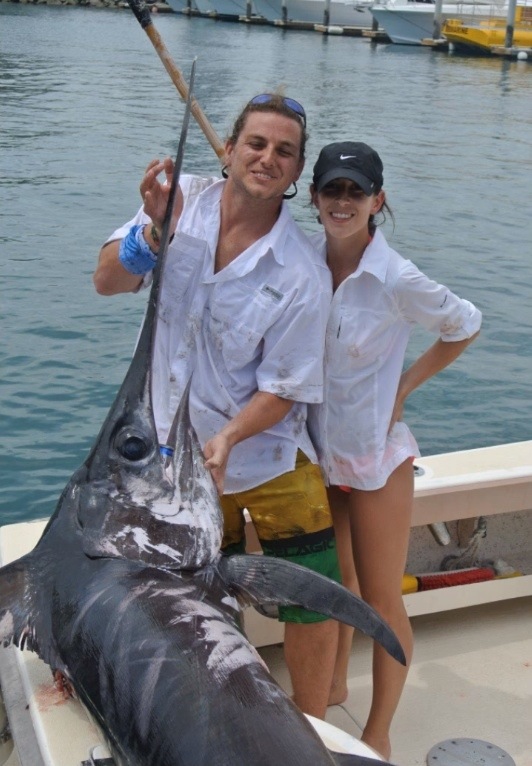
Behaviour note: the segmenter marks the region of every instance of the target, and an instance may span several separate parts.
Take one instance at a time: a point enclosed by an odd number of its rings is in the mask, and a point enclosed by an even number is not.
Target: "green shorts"
[[[337,582],[341,581],[332,519],[320,470],[300,451],[297,456],[295,469],[257,487],[246,491],[222,496],[221,503],[224,515],[224,536],[221,548],[225,554],[245,553],[245,522],[243,512],[246,508],[252,520],[264,554],[268,556],[279,557],[307,567]],[[329,619],[324,615],[295,606],[279,606],[279,618],[281,622],[314,623]]]

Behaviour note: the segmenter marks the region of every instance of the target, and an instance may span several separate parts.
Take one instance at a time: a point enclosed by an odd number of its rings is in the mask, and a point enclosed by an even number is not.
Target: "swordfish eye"
[[[114,446],[118,453],[125,459],[130,462],[138,462],[143,460],[151,453],[153,445],[143,435],[128,428],[120,431],[116,436],[114,442]]]

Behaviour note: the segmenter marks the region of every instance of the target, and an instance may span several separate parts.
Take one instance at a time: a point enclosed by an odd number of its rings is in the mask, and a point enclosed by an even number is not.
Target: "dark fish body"
[[[255,603],[296,604],[346,622],[380,641],[391,654],[404,663],[404,653],[391,630],[370,607],[341,586],[303,567],[260,556],[221,557],[222,515],[217,493],[189,418],[187,391],[181,402],[168,438],[174,453],[171,461],[161,457],[151,402],[151,365],[164,254],[160,254],[141,334],[129,370],[87,460],[73,475],[34,551],[0,570],[0,642],[34,650],[54,670],[61,671],[101,728],[117,764],[131,766],[330,766],[335,763],[360,765],[367,760],[358,756],[333,756],[305,718],[269,674],[259,656],[242,632],[240,599]]]
[[[213,566],[188,577],[132,565],[121,560],[108,560],[96,570],[87,566],[83,572],[84,595],[65,589],[65,607],[73,606],[73,623],[54,626],[59,654],[65,659],[79,697],[103,729],[118,763],[174,766],[278,764],[285,758],[292,764],[332,764],[332,760],[310,726],[269,675],[258,656],[239,631],[237,607],[220,609],[220,601],[227,596],[227,589]]]
[[[80,700],[98,722],[108,742],[117,764],[136,766],[275,766],[285,761],[296,766],[330,766],[335,763],[310,724],[272,678],[255,650],[241,631],[241,611],[234,588],[226,583],[226,560],[217,555],[211,563],[197,570],[183,571],[148,566],[126,558],[87,556],[83,549],[84,534],[72,511],[72,486],[79,496],[79,486],[76,482],[65,491],[57,511],[32,554],[0,570],[8,585],[7,602],[23,591],[23,606],[11,600],[12,610],[3,612],[0,630],[12,619],[18,627],[13,638],[20,646],[34,650],[55,669],[59,669],[70,680]],[[275,562],[258,561],[256,557],[237,557],[261,568]],[[247,570],[251,580],[245,587],[252,590],[253,569]]]

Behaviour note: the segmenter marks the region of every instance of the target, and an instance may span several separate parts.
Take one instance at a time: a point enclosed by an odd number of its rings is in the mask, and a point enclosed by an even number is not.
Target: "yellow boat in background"
[[[446,19],[441,32],[445,38],[459,48],[480,52],[489,52],[496,48],[505,46],[507,19],[502,17],[493,17],[488,19],[470,20],[464,19]],[[532,48],[532,6],[517,6],[516,11],[512,47],[517,48]]]

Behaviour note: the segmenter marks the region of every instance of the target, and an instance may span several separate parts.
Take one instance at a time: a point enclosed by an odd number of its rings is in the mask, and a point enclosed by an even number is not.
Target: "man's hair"
[[[234,145],[238,139],[245,125],[248,115],[255,112],[264,113],[272,113],[279,114],[293,120],[299,125],[301,130],[300,151],[300,159],[305,159],[305,154],[306,144],[308,137],[306,130],[301,118],[298,114],[285,104],[284,99],[284,95],[280,93],[270,93],[270,98],[267,102],[257,103],[248,102],[242,110],[234,123],[232,131],[227,140]]]

